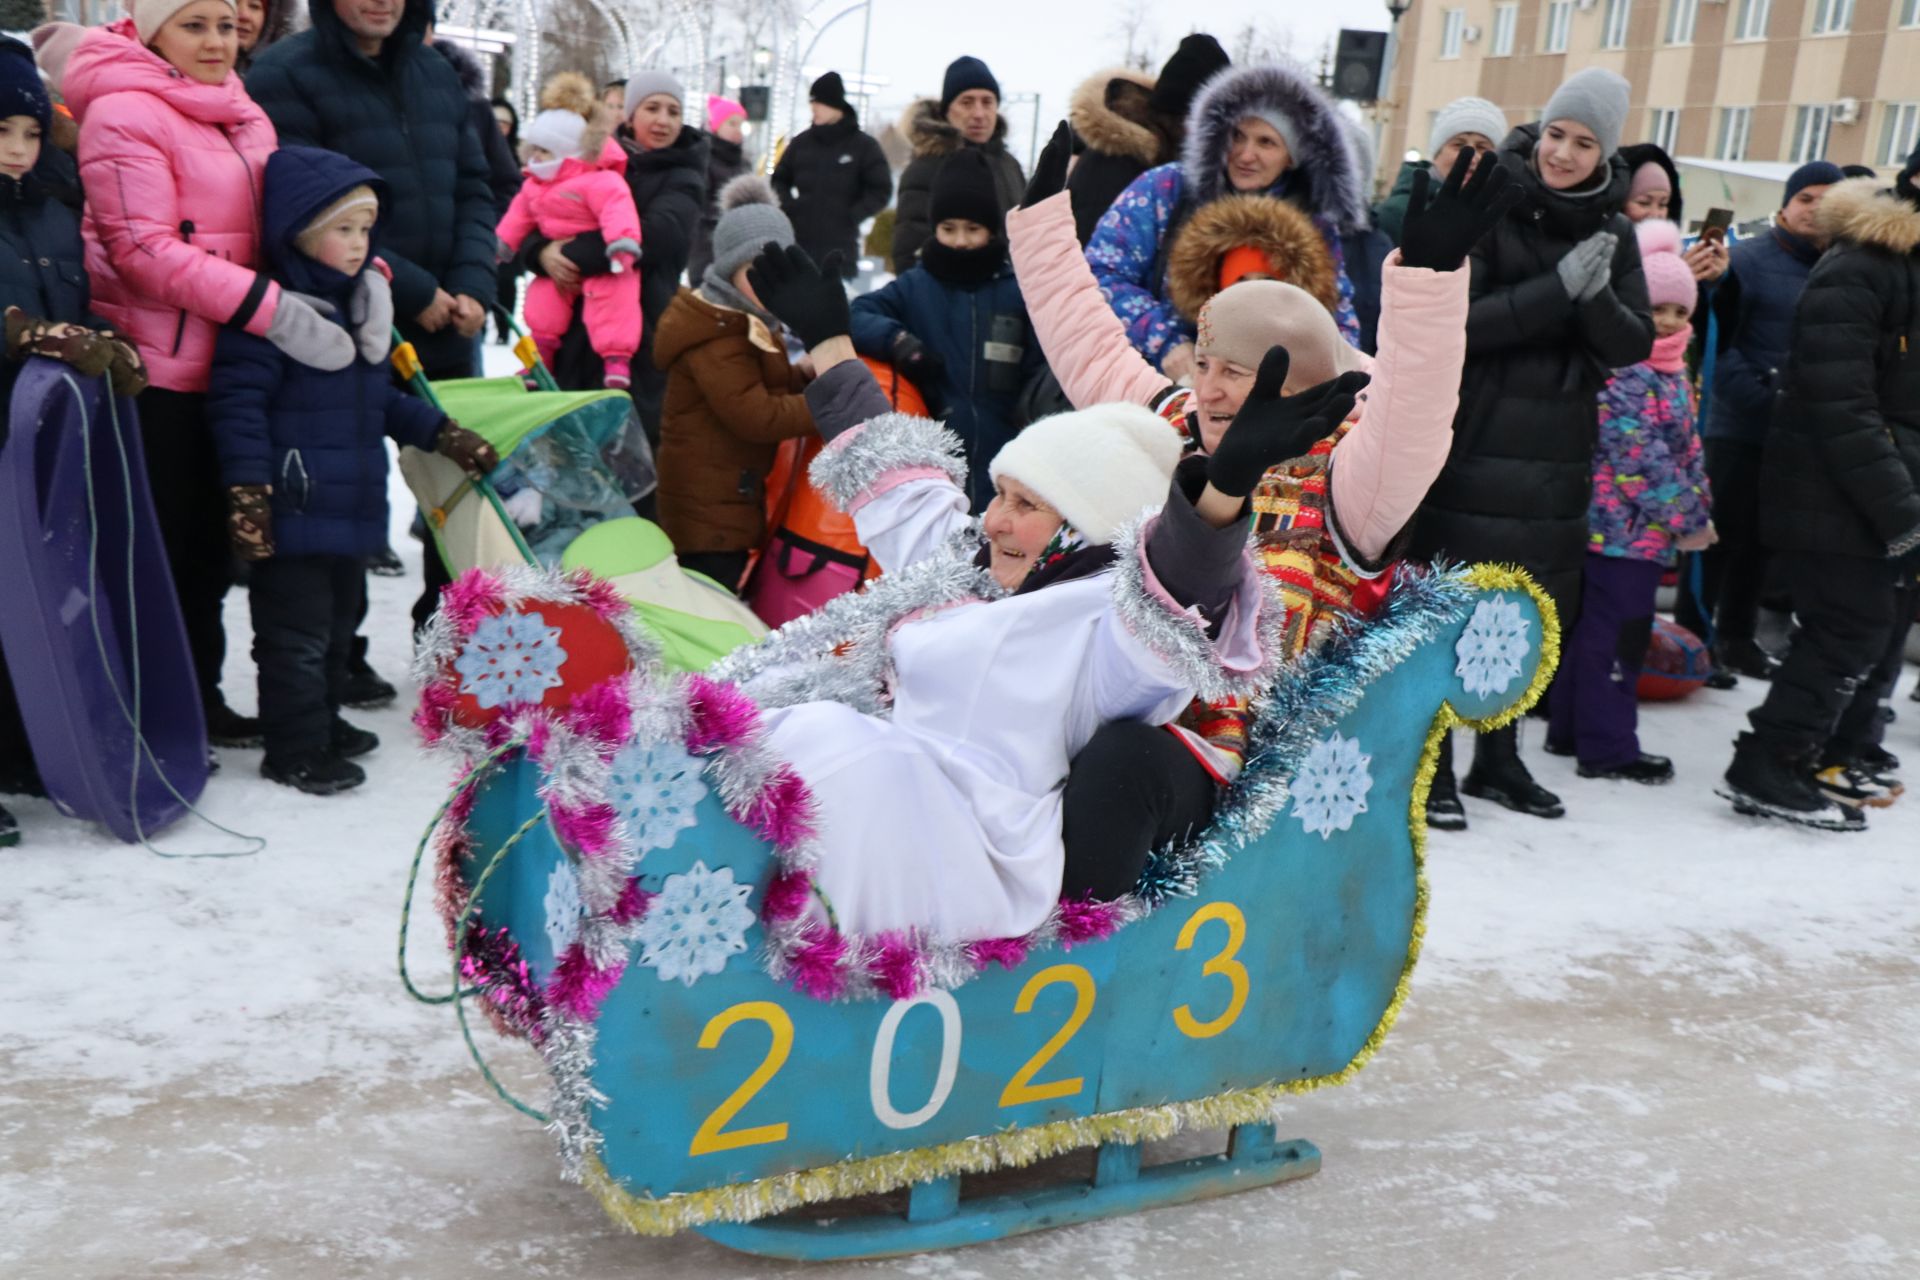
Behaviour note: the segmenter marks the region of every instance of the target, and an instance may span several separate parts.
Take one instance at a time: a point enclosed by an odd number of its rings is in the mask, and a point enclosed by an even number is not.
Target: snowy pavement
[[[13,802],[27,837],[0,865],[0,1274],[9,1277],[719,1277],[780,1275],[1354,1277],[1914,1277],[1920,1268],[1920,796],[1877,815],[1861,836],[1805,834],[1739,819],[1709,793],[1757,685],[1740,689],[1646,711],[1645,743],[1677,758],[1680,780],[1663,790],[1581,781],[1529,741],[1529,762],[1570,808],[1563,822],[1532,821],[1469,801],[1472,832],[1432,838],[1430,931],[1407,1010],[1374,1063],[1351,1085],[1297,1099],[1280,1114],[1281,1135],[1312,1138],[1326,1158],[1316,1178],[1219,1200],[938,1255],[862,1266],[795,1268],[730,1253],[699,1238],[636,1239],[609,1225],[587,1193],[562,1183],[546,1136],[494,1099],[470,1066],[449,1011],[408,1002],[393,973],[398,906],[413,845],[442,795],[440,771],[412,748],[402,706],[357,718],[384,738],[361,793],[313,800],[261,781],[257,752],[226,751],[203,808],[215,820],[270,841],[257,858],[165,861],[60,819],[45,802]],[[373,662],[392,678],[403,674],[419,547],[398,540],[410,577],[373,580]],[[230,600],[229,697],[252,705],[244,600]],[[528,1053],[480,1034],[496,1066],[524,1095],[540,1095]],[[439,926],[429,919],[411,948],[415,975],[444,988]],[[1920,763],[1920,708],[1906,701],[1907,673],[1889,748]],[[231,847],[221,833],[186,823],[158,841],[169,851]]]

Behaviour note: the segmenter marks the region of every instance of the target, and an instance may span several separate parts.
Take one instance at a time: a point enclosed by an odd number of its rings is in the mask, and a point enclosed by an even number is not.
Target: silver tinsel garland
[[[968,478],[962,443],[956,435],[933,420],[900,413],[886,413],[870,420],[850,436],[843,436],[816,456],[810,468],[811,482],[841,510],[846,512],[887,473],[917,468],[932,468],[945,472],[963,491]]]

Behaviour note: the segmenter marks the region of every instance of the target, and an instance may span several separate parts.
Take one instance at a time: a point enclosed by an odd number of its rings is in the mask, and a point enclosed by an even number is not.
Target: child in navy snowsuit
[[[1018,431],[1013,415],[1023,386],[1044,364],[1009,257],[1003,219],[989,162],[978,148],[966,148],[949,158],[935,177],[929,206],[936,235],[921,246],[920,262],[884,288],[854,299],[851,308],[852,339],[860,354],[890,361],[921,393],[932,413],[960,438],[965,449],[971,510],[982,511],[994,495],[987,464]]]
[[[1617,371],[1599,396],[1599,424],[1589,516],[1589,544],[1582,582],[1581,608],[1550,696],[1549,750],[1578,756],[1579,775],[1659,784],[1674,776],[1670,759],[1641,752],[1637,735],[1637,679],[1651,633],[1658,583],[1680,553],[1704,550],[1714,539],[1694,394],[1684,361],[1698,289],[1690,268],[1679,256],[1679,231],[1673,223],[1649,219],[1635,226],[1657,335],[1649,359]]]
[[[267,778],[315,795],[357,787],[366,777],[353,759],[378,747],[376,735],[348,724],[339,713],[353,637],[365,609],[364,559],[386,546],[388,525],[386,440],[438,451],[474,471],[498,464],[490,445],[395,385],[387,366],[393,319],[389,282],[375,261],[384,185],[371,171],[333,152],[286,146],[272,155],[265,169],[261,254],[266,272],[284,288],[327,303],[341,336],[327,369],[297,362],[267,340],[230,327],[218,336],[207,408],[230,497],[230,529],[237,554],[251,562],[250,598]]]

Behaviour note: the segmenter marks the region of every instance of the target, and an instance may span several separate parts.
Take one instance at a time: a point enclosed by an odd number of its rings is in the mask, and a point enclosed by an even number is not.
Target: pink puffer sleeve
[[[1069,194],[1061,192],[1032,207],[1012,210],[1006,217],[1012,257],[1021,292],[1044,353],[1067,398],[1077,408],[1112,402],[1148,403],[1170,384],[1132,347],[1122,323],[1104,297],[1078,242]]]
[[[1334,450],[1330,484],[1339,527],[1359,557],[1377,560],[1414,514],[1448,458],[1465,354],[1469,275],[1466,266],[1447,273],[1403,266],[1397,250],[1384,265],[1378,349],[1360,417]]]

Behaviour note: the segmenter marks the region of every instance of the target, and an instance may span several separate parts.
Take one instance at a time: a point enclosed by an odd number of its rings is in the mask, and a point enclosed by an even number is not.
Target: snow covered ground
[[[1298,1099],[1281,1113],[1281,1134],[1318,1142],[1326,1165],[1314,1179],[1206,1203],[917,1259],[807,1270],[807,1275],[1347,1277],[1910,1277],[1920,1273],[1920,797],[1876,815],[1867,834],[1840,838],[1752,824],[1709,794],[1757,685],[1647,710],[1645,743],[1677,758],[1680,780],[1661,790],[1581,781],[1529,741],[1529,761],[1571,811],[1560,823],[1526,819],[1471,802],[1471,833],[1433,837],[1431,930],[1406,1013],[1374,1063],[1352,1085]],[[408,1002],[394,975],[394,941],[407,859],[441,795],[441,774],[412,748],[402,706],[356,718],[384,738],[361,793],[312,800],[261,781],[257,753],[227,751],[203,807],[217,822],[268,838],[264,854],[232,860],[163,860],[60,819],[45,802],[13,802],[27,837],[0,865],[0,1276],[21,1277],[777,1276],[803,1271],[734,1254],[694,1237],[639,1240],[609,1225],[586,1192],[560,1183],[546,1136],[495,1100],[471,1068],[449,1012]],[[373,662],[392,678],[403,674],[419,545],[397,539],[411,576],[373,580]],[[244,601],[230,601],[229,697],[252,705]],[[524,1054],[481,1033],[498,1069],[528,1097],[541,1089]],[[1888,746],[1920,762],[1920,708],[1904,700],[1909,672]],[[158,841],[175,852],[232,847],[231,837],[188,823]],[[415,975],[438,980],[446,958],[431,921],[411,949]]]

